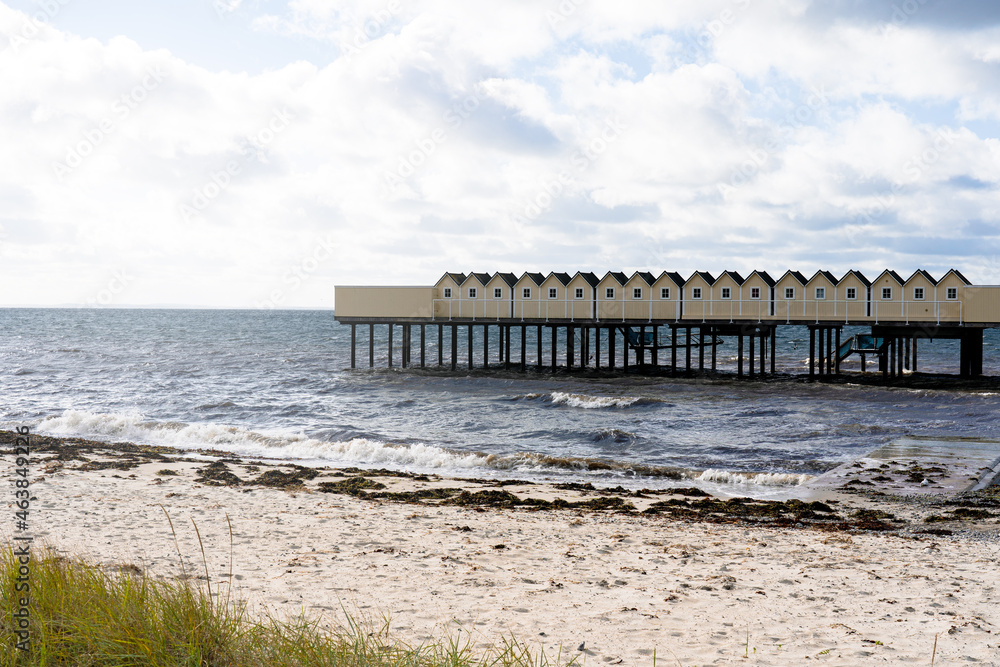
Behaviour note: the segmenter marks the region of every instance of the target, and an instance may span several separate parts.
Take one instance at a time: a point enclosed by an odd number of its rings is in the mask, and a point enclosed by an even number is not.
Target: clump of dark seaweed
[[[363,495],[364,490],[373,489],[383,489],[387,488],[385,484],[368,479],[365,477],[358,476],[348,478],[335,482],[321,482],[318,486],[319,491],[327,493],[340,493],[350,495]]]
[[[240,486],[244,481],[234,474],[223,461],[216,461],[198,470],[200,474],[194,481],[209,486]]]
[[[298,466],[292,465],[291,471],[271,470],[266,471],[248,483],[275,488],[289,488],[302,486],[305,482],[313,479],[320,474],[314,469],[302,466]]]

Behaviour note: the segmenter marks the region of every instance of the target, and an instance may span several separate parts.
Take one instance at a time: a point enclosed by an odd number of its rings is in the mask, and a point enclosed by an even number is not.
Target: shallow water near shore
[[[886,388],[855,383],[811,384],[791,378],[767,382],[610,376],[584,377],[563,373],[457,372],[386,369],[384,339],[376,347],[376,369],[350,370],[349,327],[336,324],[330,311],[264,311],[0,309],[0,373],[4,387],[0,426],[27,424],[46,434],[230,451],[238,455],[466,476],[568,481],[655,488],[696,484],[719,493],[760,496],[787,490],[898,439],[911,436],[1000,439],[1000,395],[988,389]],[[780,327],[776,357],[780,373],[804,373],[809,339],[805,327]],[[920,370],[953,373],[959,359],[955,341],[920,342]],[[985,343],[985,373],[998,374],[1000,335],[987,329]],[[719,353],[721,371],[734,369],[735,346],[731,340]],[[436,329],[428,328],[427,360],[437,361]],[[366,327],[360,337],[359,362],[367,363]],[[462,340],[460,360],[468,358]]]

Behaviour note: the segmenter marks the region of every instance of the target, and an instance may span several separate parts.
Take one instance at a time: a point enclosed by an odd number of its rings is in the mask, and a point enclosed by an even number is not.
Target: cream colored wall
[[[653,319],[661,320],[666,319],[678,319],[680,316],[680,292],[683,288],[676,285],[673,280],[666,276],[662,276],[651,286],[652,304],[652,315]],[[661,287],[669,288],[670,292],[670,299],[661,299]]]
[[[542,284],[539,289],[541,299],[540,303],[541,317],[547,319],[569,319],[569,307],[565,300],[567,295],[567,289],[555,276],[549,276]],[[556,299],[549,298],[549,291],[552,287],[556,289]]]
[[[805,318],[812,321],[819,321],[830,320],[837,321],[844,318],[843,306],[837,302],[835,285],[823,275],[819,274],[815,276],[806,283],[803,296],[805,303]],[[824,299],[816,299],[816,288],[822,288],[826,291]]]
[[[514,288],[514,318],[519,319],[537,319],[543,317],[540,305],[540,288],[531,278],[525,277],[517,282]],[[524,299],[523,294],[523,288],[528,288],[532,291],[530,299]]]
[[[880,322],[905,321],[906,317],[904,301],[902,297],[903,287],[890,276],[884,274],[872,282],[872,320]],[[882,298],[882,291],[884,287],[892,287],[892,299],[886,300]]]
[[[335,316],[340,317],[404,318],[430,318],[432,313],[432,304],[437,292],[436,287],[368,287],[336,286],[334,295],[335,301]]]
[[[1000,323],[1000,286],[966,286],[959,290],[959,299],[962,303],[964,322],[979,323]]]
[[[484,291],[484,314],[486,318],[497,319],[506,319],[512,317],[511,296],[511,292],[512,288],[501,278],[497,276],[492,279],[487,285]],[[497,288],[501,289],[502,296],[499,298],[494,298],[494,290]]]
[[[741,287],[739,293],[741,302],[738,312],[738,319],[766,320],[771,318],[770,301],[771,288],[758,274],[752,274]],[[753,286],[760,289],[760,299],[751,298]]]
[[[711,286],[699,275],[695,275],[685,283],[684,288],[683,319],[688,320],[701,320],[709,317],[709,312],[710,300],[712,296]],[[693,289],[698,287],[702,288],[702,298],[699,300],[692,297]]]
[[[651,317],[651,287],[645,280],[638,276],[634,276],[622,287],[624,298],[624,315],[627,320],[649,320]],[[635,288],[641,289],[641,297],[637,299],[632,295]]]
[[[850,323],[868,320],[867,309],[867,286],[854,274],[849,274],[838,284],[836,290],[837,298],[840,302],[840,312],[845,323]],[[847,299],[847,287],[852,287],[856,289],[856,297],[853,301]]]
[[[609,276],[598,283],[597,289],[598,319],[614,319],[619,320],[623,318],[624,310],[622,296],[624,287],[614,278]],[[615,298],[610,300],[606,298],[606,288],[613,288],[615,291]]]
[[[804,287],[796,278],[787,275],[777,281],[775,288],[775,320],[796,321],[809,321],[809,317],[804,311]],[[795,291],[794,299],[788,301],[784,295],[786,287],[792,287]]]
[[[592,319],[594,316],[594,290],[586,280],[581,276],[576,276],[568,283],[566,297],[569,301],[569,316],[574,319]],[[580,299],[575,298],[575,293],[577,288],[582,288],[584,296]]]

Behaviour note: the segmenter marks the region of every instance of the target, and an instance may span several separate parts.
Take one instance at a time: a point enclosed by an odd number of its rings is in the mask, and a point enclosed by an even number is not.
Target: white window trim
[[[558,298],[557,288],[548,288],[548,292],[549,296],[550,299],[554,299]]]
[[[760,293],[761,295],[761,288],[757,287],[751,287],[751,299],[755,300],[759,300],[761,298]],[[754,294],[756,291],[756,295]]]
[[[815,300],[826,300],[826,292],[825,287],[816,287],[814,291],[814,296]]]
[[[613,288],[606,288],[605,291],[605,299],[609,300],[613,300],[615,297],[615,289]]]
[[[881,300],[885,301],[886,300],[892,300],[892,287],[881,287]],[[885,295],[888,290],[888,296]]]
[[[721,287],[721,299],[731,299],[731,288],[727,287],[723,287],[722,289]]]
[[[634,287],[632,295],[633,300],[642,300],[642,287]]]
[[[663,299],[669,300],[670,298],[670,288],[664,287],[662,287],[661,290],[660,294],[660,298]]]
[[[585,298],[584,289],[585,288],[575,288],[575,292],[574,295],[576,299],[581,299]]]
[[[692,287],[692,299],[698,300],[702,299],[702,288],[698,287]]]
[[[857,300],[857,287],[846,287],[845,290],[845,298],[848,300]],[[853,296],[851,295],[853,290]]]
[[[789,300],[795,300],[795,287],[784,287],[784,299]]]
[[[503,299],[502,288],[494,288],[494,292],[493,297],[496,299]]]
[[[522,288],[522,299],[530,299],[531,297],[531,288]]]
[[[914,300],[924,300],[926,292],[924,287],[915,287],[914,290],[914,297],[913,295]],[[918,289],[920,296],[917,295]]]
[[[444,298],[448,298],[448,299],[452,298],[452,288],[444,288]]]
[[[957,300],[958,292],[958,287],[947,287],[946,290],[946,300]]]
[[[477,298],[477,292],[478,294],[477,288],[473,287],[469,287],[471,288],[468,288],[468,298],[473,299]]]

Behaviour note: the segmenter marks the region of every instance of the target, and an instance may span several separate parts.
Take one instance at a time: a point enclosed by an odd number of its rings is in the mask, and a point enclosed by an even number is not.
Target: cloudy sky
[[[1000,5],[993,0],[654,0],[508,0],[486,3],[446,0],[5,0],[0,15],[0,305],[182,305],[230,307],[331,307],[335,284],[431,284],[445,271],[730,270],[867,271],[959,268],[973,281],[1000,284]]]

